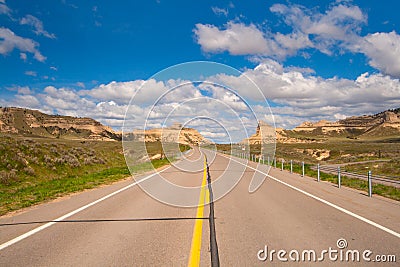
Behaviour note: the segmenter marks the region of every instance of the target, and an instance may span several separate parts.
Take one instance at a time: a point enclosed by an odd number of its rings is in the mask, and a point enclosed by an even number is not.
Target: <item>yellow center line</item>
[[[188,266],[192,267],[193,266],[200,266],[201,241],[202,237],[202,229],[203,219],[196,219],[195,222],[193,233],[191,248]],[[203,218],[204,208],[205,203],[209,203],[209,193],[207,187],[207,167],[206,160],[204,157],[204,167],[203,178],[201,186],[199,201],[197,211],[196,218]]]

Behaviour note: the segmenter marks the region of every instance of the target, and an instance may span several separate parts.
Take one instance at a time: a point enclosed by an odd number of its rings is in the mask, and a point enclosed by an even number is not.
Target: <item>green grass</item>
[[[317,178],[317,171],[311,169],[312,165],[316,165],[319,161],[309,153],[310,151],[323,150],[330,150],[330,157],[320,163],[330,164],[335,163],[358,162],[368,160],[379,160],[386,159],[386,162],[358,164],[354,165],[349,165],[345,167],[346,171],[355,172],[366,172],[367,166],[374,174],[378,174],[390,176],[396,176],[400,175],[400,149],[398,139],[364,140],[353,140],[346,138],[331,138],[320,143],[295,143],[289,144],[277,143],[276,151],[275,155],[277,159],[277,168],[281,168],[281,159],[285,159],[284,169],[290,171],[290,159],[295,162],[302,161],[306,162],[305,167],[305,175],[310,177]],[[373,194],[379,195],[400,201],[400,189],[395,187],[378,184],[373,184]],[[341,176],[341,185],[368,192],[368,187],[367,181]],[[338,180],[337,175],[320,172],[320,176],[321,180],[337,184]],[[218,151],[230,152],[231,145],[225,144],[223,145],[217,145]],[[260,145],[253,145],[249,147],[252,154],[260,154]],[[302,170],[301,164],[297,163],[293,164],[293,172],[301,174]]]
[[[310,151],[324,150],[329,151],[330,155],[324,162],[329,164],[342,163],[355,162],[371,160],[393,159],[400,158],[400,151],[398,142],[394,143],[389,140],[352,140],[344,138],[333,138],[321,143],[299,143],[287,144],[277,143],[276,156],[279,158],[283,158],[286,160],[301,160],[306,162],[317,163],[317,159],[311,155]]]
[[[396,187],[379,184],[373,184],[372,193],[389,198],[395,200],[400,201],[400,188],[396,188]],[[368,182],[365,180],[351,178],[341,175],[341,185],[363,191],[368,193]],[[322,181],[326,181],[330,182],[334,184],[338,184],[338,178],[337,174],[332,174],[320,172],[320,178]],[[312,164],[305,164],[305,175],[317,179],[317,175],[318,175],[316,170],[311,169]],[[300,174],[302,173],[302,168],[301,164],[293,162],[293,172]],[[284,166],[284,170],[290,171],[290,162],[285,162]],[[277,167],[281,167],[280,163]]]
[[[23,186],[3,188],[0,194],[0,215],[4,215],[8,212],[31,206],[36,204],[54,199],[72,193],[94,188],[106,184],[110,184],[130,176],[129,168],[125,167],[116,167],[107,169],[97,172],[84,175],[77,175],[67,176],[59,179],[45,180],[37,183],[33,182],[28,183]],[[155,169],[169,164],[169,160],[164,159],[160,160],[155,160],[135,166],[136,171],[139,173],[152,170],[152,163]]]
[[[0,214],[4,214],[11,211],[16,210],[59,197],[71,193],[93,188],[103,184],[108,184],[123,179],[129,175],[129,170],[125,167],[116,167],[97,172],[79,176],[66,176],[59,179],[44,180],[36,183],[33,181],[24,184],[20,186],[9,186],[5,191],[3,187],[0,200]]]
[[[126,165],[121,142],[87,141],[44,138],[30,138],[7,135],[0,135],[0,215],[62,196],[87,189],[91,189],[104,184],[109,184],[130,176],[130,171]],[[167,159],[156,159],[131,166],[131,172],[137,174],[159,168],[170,163]],[[148,144],[149,155],[154,155],[160,152],[160,143]],[[190,146],[181,146],[182,151],[189,150]]]
[[[278,159],[282,158],[286,160],[299,160],[311,163],[316,163],[319,161],[315,158],[324,152],[329,151],[329,157],[323,160],[323,162],[328,164],[356,162],[371,160],[390,160],[400,158],[400,151],[399,140],[386,139],[384,140],[354,140],[346,138],[331,138],[322,142],[300,143],[277,143],[275,155]],[[231,145],[227,144],[218,144],[217,147],[219,151],[231,151]],[[261,145],[251,145],[250,150],[252,154],[259,154],[261,149]],[[396,160],[392,166],[392,170],[400,170],[400,162]]]
[[[351,172],[364,173],[368,171],[369,170],[371,170],[373,174],[378,175],[382,175],[392,177],[396,179],[396,180],[400,180],[400,159],[396,158],[398,159],[394,159],[382,162],[377,162],[363,163],[348,165],[345,167],[347,171]]]
[[[392,176],[400,176],[400,153],[399,138],[381,138],[358,140],[351,139],[344,137],[319,138],[318,136],[303,136],[295,132],[291,132],[291,137],[310,140],[314,139],[317,142],[299,143],[277,143],[275,155],[277,159],[277,168],[281,168],[281,159],[285,159],[284,170],[290,170],[290,160],[306,162],[305,167],[305,175],[312,177],[317,178],[317,171],[311,170],[311,165],[316,165],[317,163],[328,164],[358,162],[372,160],[388,160],[384,162],[362,163],[345,166],[346,171],[364,173],[368,170],[372,170],[373,174]],[[379,195],[400,201],[400,189],[390,186],[378,184],[373,184],[373,193]],[[368,188],[367,181],[342,176],[341,182],[343,186],[346,186],[367,192]],[[337,175],[325,173],[321,172],[321,180],[337,184]],[[322,161],[318,161],[314,155],[318,155],[318,151],[329,151],[330,157]],[[229,153],[231,149],[231,145],[227,144],[217,145],[218,151],[224,151]],[[250,150],[252,154],[259,154],[261,149],[261,145],[251,145]],[[293,172],[301,174],[302,170],[301,164],[293,164]]]

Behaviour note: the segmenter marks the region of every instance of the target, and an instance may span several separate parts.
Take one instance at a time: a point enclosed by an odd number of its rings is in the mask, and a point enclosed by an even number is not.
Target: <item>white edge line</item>
[[[148,176],[147,176],[140,180],[130,184],[101,198],[94,201],[62,216],[58,218],[53,220],[53,221],[40,226],[31,230],[0,245],[0,251],[16,243],[37,233],[51,226],[57,222],[61,221],[74,215],[94,205],[107,199],[128,189],[158,174],[160,172],[156,172],[152,174]],[[161,171],[164,171],[169,168],[168,166],[168,168],[167,168]]]
[[[330,202],[314,195],[296,187],[278,179],[262,171],[245,164],[237,160],[232,157],[229,158],[236,162],[247,167],[263,174],[277,182],[278,182],[288,187],[301,193],[325,204],[342,212],[360,220],[384,231],[399,238],[400,238],[400,233],[398,233],[388,228],[368,219],[363,217],[348,210]],[[227,158],[229,157],[225,155],[220,153],[219,154]]]

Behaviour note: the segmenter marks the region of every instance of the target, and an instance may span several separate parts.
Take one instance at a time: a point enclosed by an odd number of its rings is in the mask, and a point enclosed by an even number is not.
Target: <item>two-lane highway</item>
[[[249,194],[249,184],[255,172],[256,165],[236,158],[232,160],[227,156],[207,151],[194,150],[187,159],[179,162],[176,166],[165,168],[161,173],[163,179],[183,187],[196,187],[191,193],[198,204],[207,203],[210,197],[206,182],[206,167],[203,156],[207,155],[210,177],[215,187],[215,196],[219,194],[218,182],[228,178],[233,181],[243,175],[234,189],[214,203],[216,237],[220,266],[306,266],[316,264],[323,266],[363,266],[367,264],[362,258],[365,251],[371,251],[367,258],[374,260],[376,255],[395,255],[397,262],[381,263],[381,266],[398,266],[400,257],[400,203],[380,198],[369,198],[359,192],[345,188],[339,189],[328,183],[317,183],[313,179],[272,169],[262,186],[255,193]],[[157,174],[139,176],[135,181],[129,180],[78,194],[53,202],[39,205],[29,210],[0,218],[0,224],[41,221],[51,221],[59,218],[62,222],[0,226],[0,266],[185,266],[197,263],[198,256],[200,266],[211,266],[210,244],[209,205],[187,208],[174,207],[151,198],[138,186],[137,181],[149,188],[158,188],[160,180]],[[345,262],[346,254],[356,255],[356,250],[361,253],[359,262]],[[336,242],[346,240],[347,246],[340,249]],[[175,201],[189,197],[177,195],[170,198]],[[297,251],[301,262],[295,262]],[[377,266],[378,262],[370,262],[370,266]],[[306,259],[301,261],[304,250]],[[314,264],[312,250],[316,255]],[[168,197],[168,191],[161,193]],[[336,255],[337,259],[329,259]]]

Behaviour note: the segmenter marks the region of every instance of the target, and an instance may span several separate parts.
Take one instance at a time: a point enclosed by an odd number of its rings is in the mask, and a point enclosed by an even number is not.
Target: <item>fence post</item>
[[[320,165],[318,162],[317,167],[317,181],[320,182]]]
[[[270,159],[269,155],[267,159],[268,165],[270,165]]]
[[[338,170],[338,188],[341,188],[341,170],[339,165]]]
[[[284,167],[284,160],[282,158],[281,167],[281,171],[283,171]]]
[[[290,163],[290,173],[293,173],[293,160],[291,160]]]
[[[368,193],[369,197],[372,197],[372,173],[370,169],[368,172]]]
[[[302,177],[306,176],[305,175],[305,164],[306,163],[302,162]]]
[[[274,167],[276,168],[277,167],[276,162],[276,157],[274,157]]]

